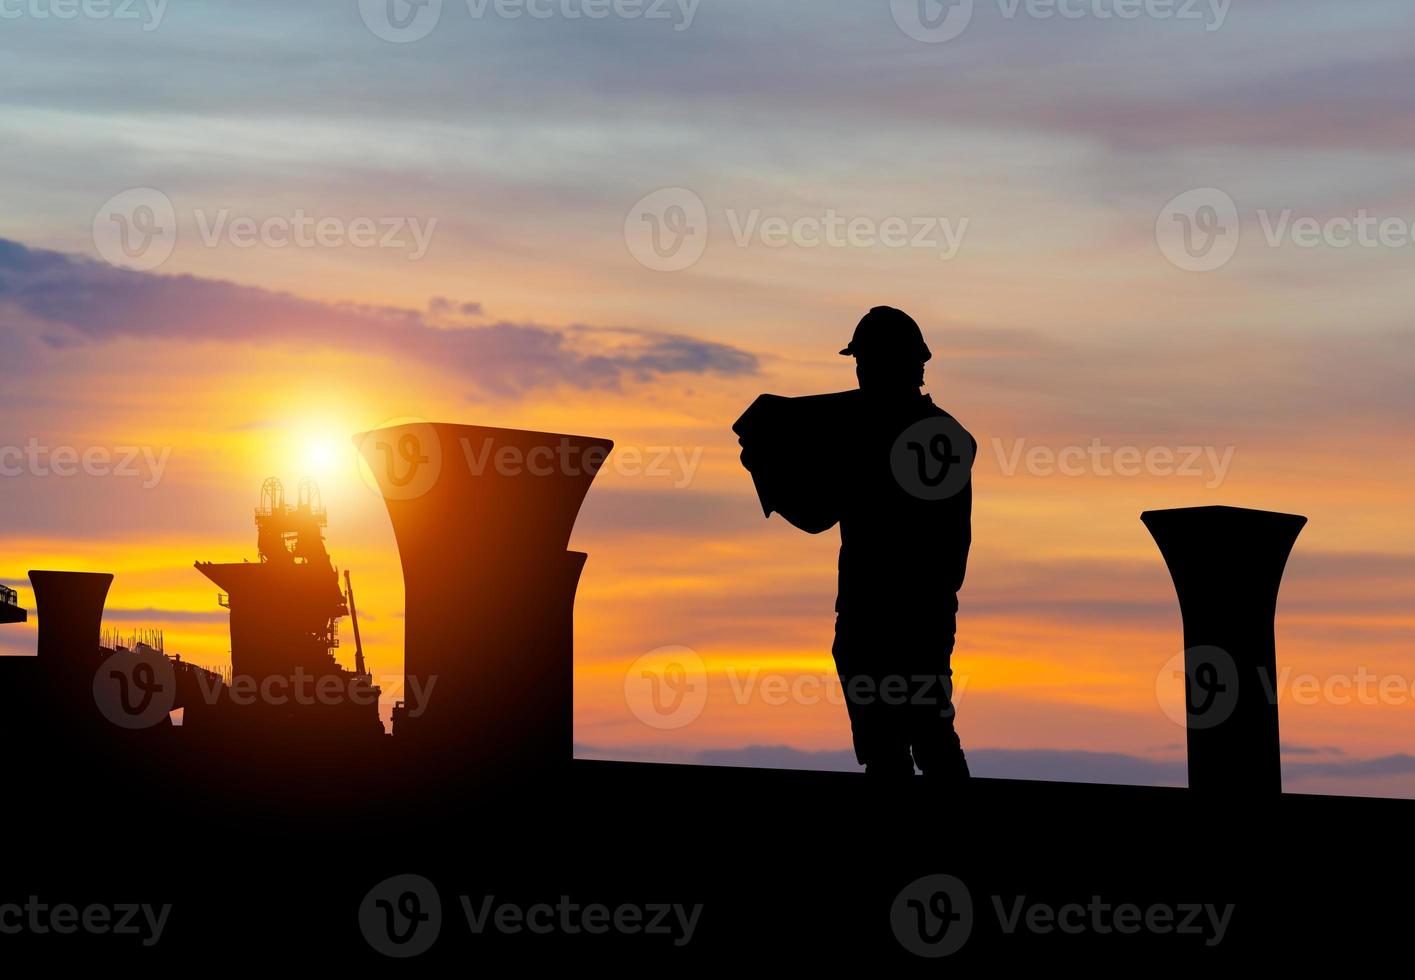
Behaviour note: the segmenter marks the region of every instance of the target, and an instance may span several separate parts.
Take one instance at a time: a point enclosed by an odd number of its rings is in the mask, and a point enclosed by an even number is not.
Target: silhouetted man
[[[912,775],[915,763],[927,778],[964,779],[969,773],[953,721],[951,657],[956,629],[957,593],[963,583],[971,537],[971,467],[977,448],[972,436],[920,391],[931,354],[915,321],[900,310],[876,306],[860,322],[843,354],[856,357],[858,391],[793,399],[762,395],[734,426],[767,515],[776,510],[798,527],[816,534],[839,522],[841,537],[834,658],[843,685],[858,762],[874,775]]]

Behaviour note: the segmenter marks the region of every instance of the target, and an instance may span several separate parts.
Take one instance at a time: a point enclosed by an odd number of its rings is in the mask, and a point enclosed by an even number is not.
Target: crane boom
[[[350,573],[346,568],[344,575],[346,584],[348,605],[352,623],[356,647],[355,652],[355,673],[362,675],[366,674],[365,664],[358,621]]]

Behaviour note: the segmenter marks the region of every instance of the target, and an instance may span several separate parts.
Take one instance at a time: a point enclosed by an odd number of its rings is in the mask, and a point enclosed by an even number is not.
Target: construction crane
[[[344,574],[346,585],[346,595],[348,608],[351,618],[355,641],[355,673],[361,675],[367,675],[363,653],[355,603],[350,573],[346,568]]]

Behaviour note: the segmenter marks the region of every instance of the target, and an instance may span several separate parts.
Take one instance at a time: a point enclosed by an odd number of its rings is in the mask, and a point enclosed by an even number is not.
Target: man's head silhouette
[[[916,390],[923,385],[924,364],[931,358],[931,353],[916,322],[901,310],[886,306],[879,306],[871,309],[859,322],[849,343],[839,354],[856,357],[856,373],[862,390],[877,392]]]

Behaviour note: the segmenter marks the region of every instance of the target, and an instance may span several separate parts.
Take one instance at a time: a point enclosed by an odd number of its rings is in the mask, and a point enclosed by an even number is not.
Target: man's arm
[[[955,546],[956,565],[952,569],[951,584],[953,593],[960,591],[964,582],[971,543],[972,484],[971,479],[952,501],[954,507],[954,528],[953,535]]]
[[[839,477],[830,464],[818,430],[833,432],[835,427],[810,424],[829,407],[839,405],[841,396],[817,396],[793,400],[773,395],[761,395],[733,426],[742,448],[741,462],[751,475],[765,516],[776,512],[797,528],[815,534],[828,530],[840,520],[840,498]]]

